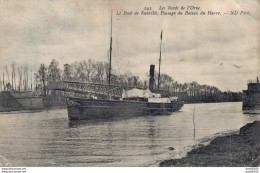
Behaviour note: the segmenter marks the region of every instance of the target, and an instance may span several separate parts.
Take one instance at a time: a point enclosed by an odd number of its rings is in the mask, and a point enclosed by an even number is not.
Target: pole
[[[194,140],[195,138],[195,107],[194,105],[193,115],[193,119],[194,131],[194,135],[193,133]]]
[[[161,33],[160,40],[161,38],[160,48],[159,61],[159,68],[158,81],[158,92],[160,88],[160,72],[161,58],[161,52],[162,38],[162,30]]]
[[[108,97],[109,95],[110,88],[111,80],[110,82],[111,78],[111,69],[112,55],[112,9],[111,11],[111,28],[110,43],[110,49],[109,64],[109,69],[108,84]]]

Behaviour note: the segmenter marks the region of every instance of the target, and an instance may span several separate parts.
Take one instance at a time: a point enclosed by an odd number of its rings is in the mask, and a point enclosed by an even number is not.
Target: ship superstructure
[[[248,88],[247,90],[243,90],[244,95],[243,100],[243,110],[254,109],[260,110],[260,85],[258,77],[257,78],[256,80],[249,80],[247,86],[248,84]]]

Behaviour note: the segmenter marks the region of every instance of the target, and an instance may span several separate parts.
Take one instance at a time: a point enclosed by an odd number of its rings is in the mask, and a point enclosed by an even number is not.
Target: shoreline
[[[197,104],[210,103],[225,103],[232,102],[230,103],[237,102],[241,102],[242,104],[242,101],[223,101],[213,102],[215,101],[210,102],[206,102],[194,101],[184,101],[184,104]]]
[[[253,123],[249,123],[239,129],[239,134],[230,134],[225,136],[217,137],[211,141],[208,145],[199,147],[191,150],[192,151],[188,152],[186,157],[179,159],[172,159],[163,161],[158,165],[161,167],[256,167],[260,166],[260,134],[259,136],[260,128],[260,121],[254,121]]]

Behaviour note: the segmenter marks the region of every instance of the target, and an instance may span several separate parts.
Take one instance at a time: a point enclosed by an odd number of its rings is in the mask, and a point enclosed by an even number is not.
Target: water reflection
[[[112,118],[102,119],[98,119],[82,120],[78,120],[68,121],[68,127],[71,128],[76,128],[82,126],[88,125],[92,125],[97,124],[95,125],[102,124],[103,124],[111,122],[116,122],[129,120],[138,118],[140,117],[120,117],[114,118],[114,117]],[[140,116],[142,117],[146,117],[148,119],[152,119],[150,118],[155,117],[150,115],[148,116]],[[166,117],[170,115],[168,115],[158,115],[161,117]],[[177,113],[176,111],[175,113]]]
[[[253,115],[260,115],[260,110],[254,109],[250,109],[252,110],[243,110],[243,114],[250,115],[248,116]]]
[[[193,115],[194,105],[185,105],[180,112],[176,112],[171,115],[161,116],[148,116],[119,119],[96,120],[80,121],[68,121],[67,110],[51,110],[34,113],[12,114],[0,114],[0,154],[11,162],[13,166],[157,166],[160,161],[172,158],[177,158],[185,155],[194,145],[207,140],[231,130],[237,130],[242,126],[249,122],[256,120],[260,120],[259,114],[243,114],[241,107],[241,103],[213,103],[211,104],[196,104],[195,118],[196,130],[196,139],[193,138],[194,129],[193,124]],[[174,150],[168,148],[173,146]]]
[[[101,119],[96,119],[86,120],[72,121],[68,121],[68,127],[71,128],[77,128],[81,126],[92,125],[107,124],[105,123],[113,122],[122,121],[133,118],[137,118],[135,117],[129,117],[127,118],[117,118]]]

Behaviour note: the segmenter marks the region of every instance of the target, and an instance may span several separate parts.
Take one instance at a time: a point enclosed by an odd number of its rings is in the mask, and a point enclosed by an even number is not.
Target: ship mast
[[[161,52],[162,38],[162,30],[161,33],[160,40],[161,38],[160,48],[159,61],[159,68],[158,81],[158,92],[160,88],[160,72],[161,58]]]
[[[110,48],[109,63],[109,69],[108,84],[108,96],[109,94],[110,89],[111,77],[111,67],[112,53],[112,10],[111,12],[111,28],[110,43]]]

